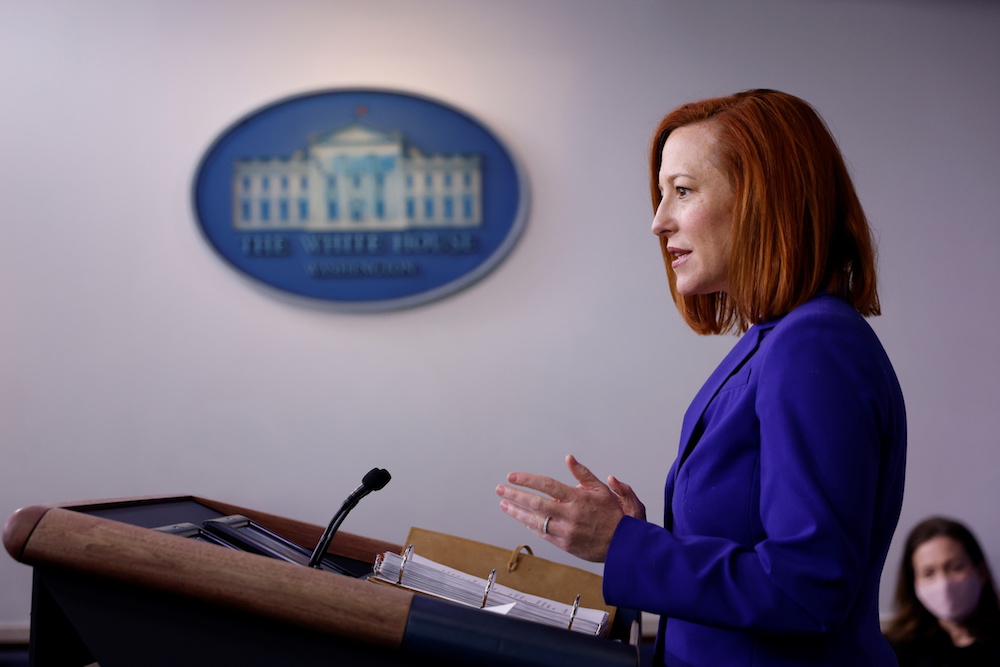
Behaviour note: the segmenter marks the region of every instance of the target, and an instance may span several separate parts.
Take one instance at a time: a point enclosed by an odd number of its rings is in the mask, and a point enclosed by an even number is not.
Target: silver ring
[[[552,518],[551,516],[547,516],[543,524],[543,534],[548,534],[548,529],[549,523]]]

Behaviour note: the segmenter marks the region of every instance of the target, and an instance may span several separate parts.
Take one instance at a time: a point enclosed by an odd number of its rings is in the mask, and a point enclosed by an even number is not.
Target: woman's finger
[[[501,510],[521,523],[535,534],[546,539],[550,539],[552,527],[553,517],[547,514],[540,514],[536,512],[528,510],[507,500],[503,500],[500,504]]]
[[[630,516],[645,520],[646,514],[644,505],[638,498],[631,486],[622,482],[612,475],[608,479],[608,486],[618,497],[623,511]]]
[[[518,506],[536,513],[551,513],[553,507],[555,502],[540,495],[505,485],[498,485],[496,489],[497,495]]]
[[[507,481],[511,484],[535,490],[547,494],[553,498],[562,501],[568,500],[574,488],[547,476],[518,472],[513,472],[508,474]]]
[[[594,475],[587,467],[582,464],[572,455],[567,455],[566,459],[566,463],[571,473],[584,488],[591,489],[605,486],[603,482]]]

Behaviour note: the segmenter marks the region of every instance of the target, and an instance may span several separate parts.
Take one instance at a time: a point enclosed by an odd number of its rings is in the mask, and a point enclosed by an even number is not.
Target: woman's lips
[[[691,251],[669,246],[666,251],[674,258],[670,266],[675,269],[686,261],[691,252]]]

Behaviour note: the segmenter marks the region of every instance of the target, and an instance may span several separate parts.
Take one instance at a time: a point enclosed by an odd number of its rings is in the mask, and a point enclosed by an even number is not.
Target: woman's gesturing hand
[[[570,454],[565,459],[570,472],[578,482],[577,486],[570,486],[548,477],[521,472],[510,473],[506,480],[510,484],[540,492],[536,493],[501,484],[495,491],[503,499],[500,504],[502,511],[515,518],[537,535],[569,553],[589,561],[603,562],[618,523],[624,514],[645,520],[645,508],[630,487],[611,476],[606,485]]]

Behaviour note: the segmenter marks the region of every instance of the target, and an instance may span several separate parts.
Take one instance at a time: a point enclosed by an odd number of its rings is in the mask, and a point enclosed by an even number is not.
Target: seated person
[[[935,517],[924,520],[911,531],[906,543],[895,595],[896,615],[886,628],[885,634],[896,653],[901,667],[933,667],[1000,666],[1000,607],[993,579],[980,546],[968,528],[956,521]]]

